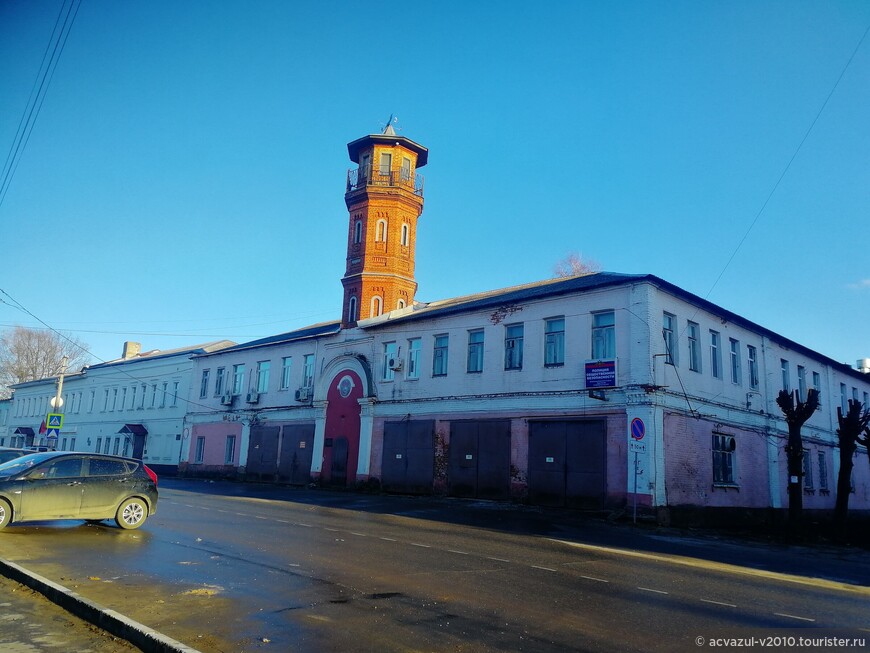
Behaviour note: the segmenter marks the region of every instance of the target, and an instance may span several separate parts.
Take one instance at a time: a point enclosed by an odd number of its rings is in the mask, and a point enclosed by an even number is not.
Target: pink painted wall
[[[236,448],[234,466],[238,466],[239,454],[239,448],[241,441],[241,424],[237,422],[221,422],[194,425],[191,430],[191,438],[188,461],[193,472],[199,465],[212,467],[225,465],[225,455],[226,439],[228,435],[236,435]],[[202,463],[194,463],[197,449],[197,440],[200,436],[205,438],[205,447]]]

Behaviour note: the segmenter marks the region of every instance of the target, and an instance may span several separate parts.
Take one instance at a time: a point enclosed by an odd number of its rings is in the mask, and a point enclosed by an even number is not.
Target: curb
[[[42,594],[57,605],[78,617],[139,648],[145,653],[201,653],[201,652],[114,611],[105,608],[60,585],[7,560],[0,558],[0,573]]]

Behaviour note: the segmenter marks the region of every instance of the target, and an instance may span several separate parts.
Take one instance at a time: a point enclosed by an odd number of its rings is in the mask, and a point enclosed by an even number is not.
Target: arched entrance
[[[345,369],[338,372],[331,381],[327,391],[327,403],[323,445],[323,463],[321,473],[322,484],[342,487],[355,485],[360,452],[361,407],[359,401],[364,395],[364,385],[358,373],[352,370]]]

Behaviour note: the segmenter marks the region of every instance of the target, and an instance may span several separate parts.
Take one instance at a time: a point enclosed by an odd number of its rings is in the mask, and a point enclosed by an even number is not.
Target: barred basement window
[[[736,441],[734,437],[726,434],[718,433],[713,433],[712,440],[712,449],[713,475],[714,483],[721,484],[734,484],[734,452],[736,448]]]

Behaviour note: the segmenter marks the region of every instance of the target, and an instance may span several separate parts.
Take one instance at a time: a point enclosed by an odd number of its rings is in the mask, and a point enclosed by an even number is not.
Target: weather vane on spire
[[[395,135],[395,131],[393,128],[393,124],[397,123],[398,119],[394,114],[391,114],[386,125],[384,127],[382,133],[386,135]]]

